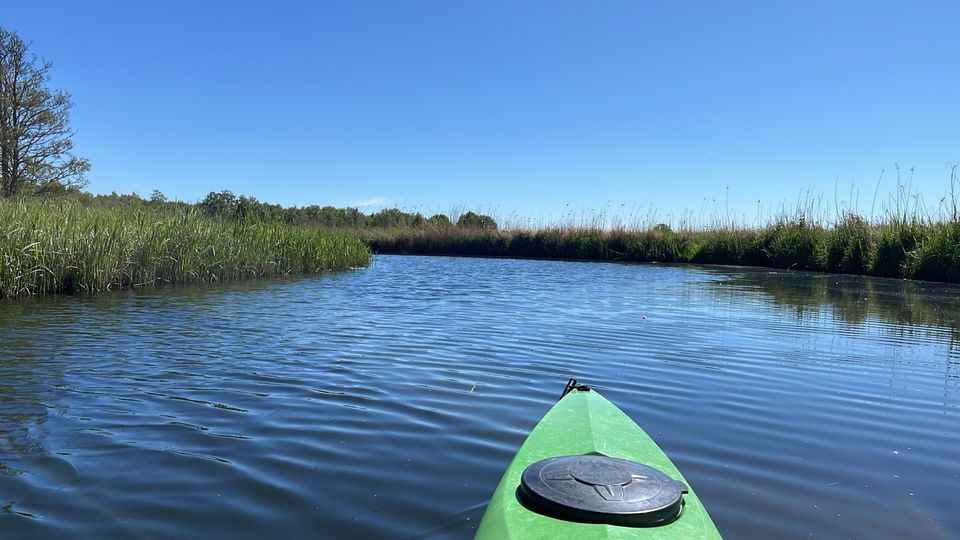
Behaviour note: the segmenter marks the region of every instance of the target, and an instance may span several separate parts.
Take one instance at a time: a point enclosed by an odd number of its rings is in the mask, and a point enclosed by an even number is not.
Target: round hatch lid
[[[679,516],[683,505],[682,494],[688,491],[683,483],[673,480],[657,469],[637,462],[600,455],[574,455],[548,458],[529,465],[523,472],[518,492],[521,502],[531,510],[560,519],[572,521],[643,527],[668,524]]]

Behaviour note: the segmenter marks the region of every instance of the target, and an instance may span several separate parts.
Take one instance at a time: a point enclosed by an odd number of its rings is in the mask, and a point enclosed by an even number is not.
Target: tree
[[[203,200],[198,203],[198,206],[205,215],[213,217],[226,218],[231,218],[236,215],[237,207],[239,202],[236,196],[230,190],[224,190],[220,192],[210,192]]]
[[[167,202],[167,197],[158,189],[154,189],[151,194],[149,201],[152,205],[157,206],[161,206]]]
[[[69,92],[48,89],[51,64],[28,52],[28,46],[16,33],[0,28],[0,195],[9,197],[27,187],[40,191],[64,188],[79,188],[87,184],[84,175],[90,168],[89,162],[72,154],[74,132],[69,125],[69,113],[73,104]]]
[[[392,208],[388,209],[384,209],[370,215],[367,225],[371,227],[389,228],[398,227],[421,227],[423,224],[423,217],[419,212],[414,214],[407,213],[397,208]]]
[[[435,227],[444,228],[452,226],[452,224],[448,216],[441,214],[435,214],[428,219],[428,223]]]
[[[497,230],[497,225],[493,218],[489,216],[468,211],[467,213],[461,215],[458,220],[456,226],[460,228],[490,230]]]

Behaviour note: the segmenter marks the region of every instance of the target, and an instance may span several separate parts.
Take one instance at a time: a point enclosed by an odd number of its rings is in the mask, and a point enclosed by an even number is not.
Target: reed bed
[[[591,227],[547,227],[535,229],[475,230],[453,227],[400,228],[362,231],[362,235],[376,253],[396,253],[651,262],[670,262],[757,266],[952,282],[960,282],[960,221],[933,222],[907,217],[871,225],[855,214],[847,214],[831,226],[808,222],[803,218],[781,219],[763,228],[730,226],[707,229],[688,229],[675,231],[664,225],[638,230],[619,228],[604,229]]]
[[[267,221],[211,219],[191,208],[176,210],[142,207],[92,207],[68,200],[23,199],[19,200],[0,200],[0,297],[69,292],[92,292],[169,284],[210,282],[348,269],[369,265],[370,250],[353,232],[311,229]]]

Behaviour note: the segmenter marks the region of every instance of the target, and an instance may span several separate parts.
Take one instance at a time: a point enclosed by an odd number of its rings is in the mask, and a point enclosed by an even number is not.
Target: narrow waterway
[[[960,531],[960,287],[867,278],[737,268],[455,258],[378,256],[369,269],[297,279],[0,302],[0,538],[339,538],[470,537],[504,469],[530,429],[553,403],[569,375],[590,383],[632,417],[665,449],[695,489],[726,538],[958,538]]]

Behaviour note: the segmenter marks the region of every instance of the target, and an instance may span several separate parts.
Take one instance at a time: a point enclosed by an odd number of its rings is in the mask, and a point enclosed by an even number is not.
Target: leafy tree
[[[366,216],[356,208],[350,207],[343,209],[333,209],[341,213],[344,224],[350,227],[358,228],[364,225]]]
[[[237,203],[235,207],[235,216],[241,219],[262,219],[263,213],[261,206],[262,204],[254,197],[250,197],[241,195],[237,200]]]
[[[151,194],[149,199],[150,203],[158,206],[163,204],[167,202],[167,197],[158,189],[154,189]]]
[[[69,92],[48,89],[51,64],[28,52],[28,46],[16,33],[0,28],[0,195],[9,197],[28,187],[40,191],[79,188],[87,184],[84,175],[90,168],[89,162],[72,154],[74,132],[69,125],[69,113],[73,104]]]
[[[385,209],[370,215],[368,222],[368,226],[385,228],[406,226],[411,227],[421,227],[424,221],[423,216],[419,213],[411,214],[395,208]]]
[[[238,199],[230,190],[224,190],[220,192],[210,192],[198,205],[202,212],[207,215],[212,217],[227,218],[235,216],[238,203]]]
[[[497,230],[498,226],[492,217],[468,211],[460,216],[457,222],[457,227],[472,229]]]
[[[428,219],[428,223],[435,227],[440,227],[440,228],[452,226],[452,222],[450,221],[449,217],[443,214],[435,214]]]

